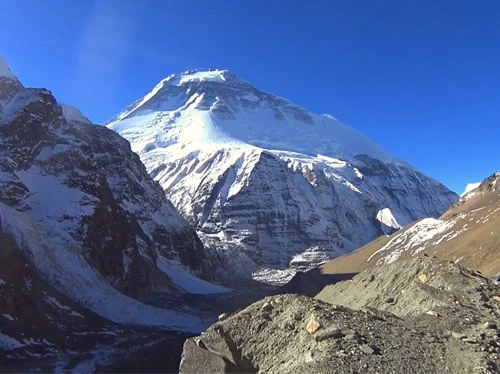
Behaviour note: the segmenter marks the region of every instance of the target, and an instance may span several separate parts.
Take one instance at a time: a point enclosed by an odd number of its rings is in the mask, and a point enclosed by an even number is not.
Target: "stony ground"
[[[419,257],[414,259],[374,268],[360,274],[351,280],[327,287],[315,299],[291,294],[268,297],[235,314],[225,316],[199,337],[188,339],[185,344],[180,369],[180,373],[215,373],[230,372],[273,373],[456,373],[500,373],[500,333],[497,323],[500,319],[500,287],[480,274],[460,267],[450,262],[427,257]]]

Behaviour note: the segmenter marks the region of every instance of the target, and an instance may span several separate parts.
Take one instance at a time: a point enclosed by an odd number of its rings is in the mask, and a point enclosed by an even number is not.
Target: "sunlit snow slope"
[[[344,125],[331,116],[311,114],[304,109],[284,99],[257,90],[228,71],[187,72],[179,76],[170,76],[158,84],[153,91],[127,108],[109,123],[108,127],[127,136],[136,152],[143,154],[158,148],[162,155],[166,151],[172,153],[189,146],[197,148],[209,145],[217,147],[252,145],[263,149],[291,151],[312,155],[320,154],[336,158],[349,159],[359,154],[366,154],[383,161],[394,162],[406,165],[402,161],[389,154],[376,144],[357,131]]]
[[[167,195],[188,221],[195,225],[202,240],[216,252],[221,260],[218,276],[237,275],[258,277],[270,269],[305,268],[352,250],[383,234],[423,217],[438,217],[457,197],[453,192],[385,151],[365,136],[328,115],[313,114],[287,100],[259,90],[228,71],[192,71],[166,78],[144,97],[138,100],[108,122],[107,126],[128,139],[150,173],[163,187]]]

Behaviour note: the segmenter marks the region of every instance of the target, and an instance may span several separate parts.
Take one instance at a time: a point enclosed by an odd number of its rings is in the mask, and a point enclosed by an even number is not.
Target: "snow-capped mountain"
[[[182,330],[198,331],[204,326],[197,317],[187,313],[170,311],[144,304],[137,299],[148,292],[197,293],[225,292],[224,288],[209,283],[196,277],[210,279],[213,271],[203,245],[194,231],[166,198],[162,189],[147,173],[138,156],[132,152],[127,141],[105,127],[93,125],[74,107],[59,105],[49,90],[25,88],[11,72],[4,60],[0,60],[0,245],[2,262],[0,267],[0,314],[5,313],[13,322],[26,320],[16,302],[9,303],[7,295],[20,288],[28,293],[24,297],[39,305],[57,291],[58,298],[77,307],[116,323],[140,325],[153,325]],[[22,277],[24,271],[13,274],[10,267],[15,258],[23,258],[17,262],[31,268],[38,278],[35,295],[31,293],[33,276]],[[51,321],[41,315],[46,324],[57,326],[57,321]],[[73,309],[60,307],[58,312],[68,314]],[[22,298],[19,291],[12,296]]]
[[[290,267],[308,267],[353,250],[380,235],[394,230],[422,217],[437,217],[457,199],[456,195],[441,184],[419,172],[389,153],[357,131],[344,125],[331,116],[313,114],[287,100],[259,90],[226,70],[187,71],[164,79],[149,93],[107,123],[107,127],[116,131],[130,141],[132,150],[138,153],[151,176],[160,183],[169,198],[187,220],[195,226],[203,242],[213,249],[224,264],[225,273],[219,268],[219,275],[267,276],[270,269],[284,270]]]

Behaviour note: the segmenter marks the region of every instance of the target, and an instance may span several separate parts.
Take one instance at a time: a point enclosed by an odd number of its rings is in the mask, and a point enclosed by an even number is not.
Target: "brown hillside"
[[[390,236],[381,237],[364,246],[352,253],[333,260],[322,265],[320,269],[323,274],[346,273],[359,272],[376,264],[389,263],[414,256],[415,254],[423,252],[439,258],[451,260],[479,271],[488,276],[497,276],[500,272],[500,173],[496,173],[483,181],[479,187],[465,195],[437,220],[433,219],[425,219],[414,223],[396,232]]]

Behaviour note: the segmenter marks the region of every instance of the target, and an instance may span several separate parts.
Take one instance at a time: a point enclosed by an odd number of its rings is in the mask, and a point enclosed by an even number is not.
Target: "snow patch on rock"
[[[400,259],[405,252],[410,252],[412,256],[417,254],[426,249],[430,245],[435,245],[444,240],[450,240],[455,236],[451,235],[444,236],[445,232],[454,226],[456,220],[443,220],[431,218],[425,218],[407,229],[396,235],[385,245],[370,256],[367,261],[369,262],[373,257],[385,252],[388,254],[377,261],[377,264],[385,263],[386,264],[394,262]]]
[[[182,265],[177,262],[169,261],[163,257],[159,256],[157,260],[157,264],[160,269],[171,278],[172,281],[181,289],[186,292],[193,294],[210,294],[225,293],[230,291],[230,289],[204,281],[196,277],[182,269]]]
[[[281,286],[287,284],[293,277],[296,273],[296,270],[288,269],[281,270],[269,268],[260,268],[252,274],[252,279],[258,282],[264,283],[277,286]]]
[[[61,107],[63,112],[63,117],[70,122],[82,122],[86,123],[91,124],[91,122],[87,117],[83,116],[83,115],[80,110],[73,106],[65,104],[60,104]]]
[[[481,182],[476,182],[478,183],[471,183],[467,184],[465,189],[463,193],[459,196],[461,197],[463,197],[468,194],[469,194],[478,187],[480,186]],[[471,196],[470,194],[469,196]]]
[[[26,345],[22,343],[11,337],[0,332],[0,349],[4,351],[8,351],[25,346]]]
[[[376,219],[378,221],[382,224],[382,228],[383,232],[387,235],[391,234],[394,230],[398,230],[402,227],[398,222],[394,216],[389,208],[383,208],[377,212]]]
[[[49,296],[46,292],[45,294],[45,298],[46,302],[56,309],[58,309],[70,316],[72,316],[80,318],[85,318],[84,316],[77,312],[76,312],[69,307],[65,306],[58,302],[56,298]]]
[[[4,313],[2,314],[1,315],[1,316],[8,320],[12,322],[13,321],[15,321],[15,318],[8,314]]]

